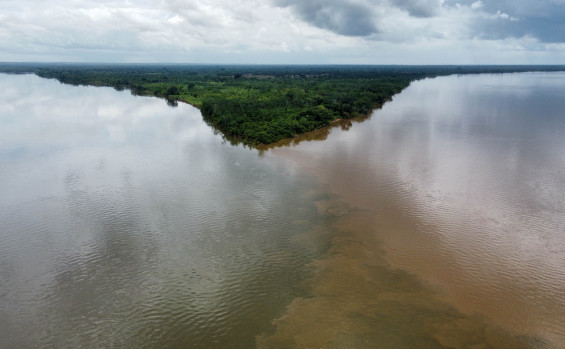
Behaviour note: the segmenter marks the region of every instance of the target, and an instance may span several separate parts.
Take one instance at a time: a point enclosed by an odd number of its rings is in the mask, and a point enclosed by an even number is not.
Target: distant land
[[[129,89],[132,94],[166,98],[172,106],[179,101],[186,102],[200,108],[205,121],[223,133],[227,139],[249,145],[267,144],[327,126],[334,120],[355,118],[364,115],[381,106],[415,80],[453,74],[506,73],[543,71],[565,71],[565,65],[489,65],[471,66],[467,65],[417,66],[320,65],[208,65],[116,64],[50,63],[0,63],[0,73],[24,74],[32,73],[44,78],[52,78],[66,84],[113,87],[117,90]]]

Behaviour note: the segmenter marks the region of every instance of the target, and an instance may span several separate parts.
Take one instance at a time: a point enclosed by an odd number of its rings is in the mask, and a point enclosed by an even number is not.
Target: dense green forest
[[[76,64],[0,63],[0,73],[33,73],[45,78],[53,78],[63,83],[77,85],[109,86],[119,90],[129,89],[133,94],[163,97],[173,104],[181,100],[200,108],[204,119],[228,137],[237,139],[247,144],[266,144],[329,125],[335,119],[355,118],[379,107],[409,85],[412,81],[428,77],[457,74],[496,73],[535,71],[564,71],[565,66],[325,66],[207,65]]]

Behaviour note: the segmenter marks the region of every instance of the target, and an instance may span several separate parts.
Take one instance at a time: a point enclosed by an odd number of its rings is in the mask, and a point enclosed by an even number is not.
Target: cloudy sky
[[[82,0],[0,0],[0,61],[131,62],[225,63],[388,64],[565,64],[565,0],[276,0],[138,0],[132,1]]]

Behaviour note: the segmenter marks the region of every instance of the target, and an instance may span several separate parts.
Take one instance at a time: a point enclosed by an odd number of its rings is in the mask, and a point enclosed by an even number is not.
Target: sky
[[[0,62],[98,62],[121,63],[221,63],[250,64],[565,64],[565,0],[269,0],[257,1],[235,0],[152,0],[124,1],[88,0],[0,0]]]

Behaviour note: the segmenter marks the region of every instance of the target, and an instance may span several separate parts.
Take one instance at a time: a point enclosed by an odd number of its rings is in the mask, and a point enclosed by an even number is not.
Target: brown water
[[[321,134],[322,142],[297,140],[271,152],[293,160],[317,176],[340,199],[326,207],[355,207],[354,213],[345,214],[334,223],[340,233],[334,240],[328,257],[315,262],[318,272],[310,284],[314,297],[295,300],[273,336],[264,338],[267,347],[282,343],[292,343],[298,347],[458,347],[565,347],[565,94],[565,74],[522,74],[446,77],[416,82],[365,121],[344,124]]]
[[[369,118],[340,124],[260,152],[228,143],[201,121],[199,111],[189,106],[168,107],[162,99],[136,97],[106,88],[74,87],[31,76],[0,76],[0,238],[0,347],[46,347],[345,348],[565,348],[565,122],[565,73],[537,73],[448,77],[416,82]]]

